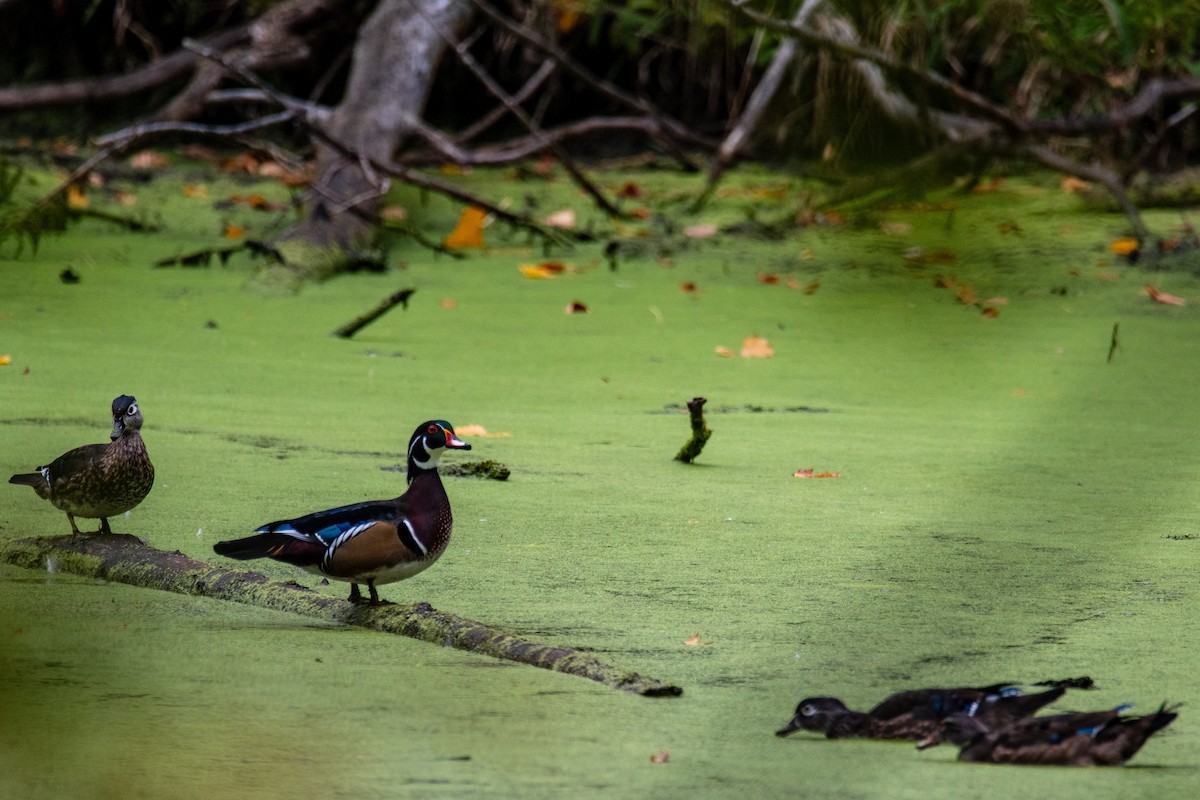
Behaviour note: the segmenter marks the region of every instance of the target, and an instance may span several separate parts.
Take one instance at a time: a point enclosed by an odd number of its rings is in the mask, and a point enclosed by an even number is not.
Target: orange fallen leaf
[[[698,286],[693,282],[690,281],[681,283],[679,287],[681,291],[688,293],[696,293],[698,290]]]
[[[628,215],[633,218],[643,220],[649,220],[652,216],[652,212],[647,207],[642,206],[629,210]]]
[[[761,282],[765,284],[772,285],[778,284],[780,280],[778,274],[759,271],[756,274],[756,278]]]
[[[684,235],[689,238],[710,238],[714,236],[718,233],[718,228],[715,224],[703,223],[685,227],[683,230]]]
[[[811,478],[815,479],[830,478],[837,478],[841,477],[841,473],[828,471],[817,472],[812,469],[797,469],[793,476],[797,478]]]
[[[1157,288],[1150,284],[1146,284],[1145,289],[1152,300],[1157,303],[1181,306],[1185,305],[1186,301],[1182,298],[1175,295],[1159,291]]]
[[[463,175],[465,171],[463,166],[455,163],[443,163],[438,166],[438,170],[442,175],[451,176],[458,176]]]
[[[650,756],[650,760],[652,763],[659,764],[667,763],[669,761],[670,755],[669,751],[664,750]]]
[[[548,226],[565,229],[571,229],[575,227],[576,223],[576,213],[573,209],[567,208],[551,213],[545,218],[545,222]]]
[[[585,304],[579,301],[573,301],[565,307],[564,313],[568,315],[580,313],[588,313],[589,309]]]
[[[457,307],[457,302],[452,298],[443,298],[439,301],[439,305],[443,308],[452,309]]]
[[[692,636],[685,640],[684,644],[688,646],[707,646],[714,643],[711,641],[701,641],[699,631]]]
[[[729,358],[733,357],[734,353],[731,349],[725,346],[718,346],[715,348],[715,352],[719,357]]]
[[[227,223],[224,227],[222,235],[224,238],[233,239],[238,239],[244,237],[245,231],[243,227],[235,223]]]
[[[220,163],[221,169],[227,172],[245,172],[252,175],[257,174],[260,164],[260,160],[248,153],[243,153],[226,159]]]
[[[994,318],[998,317],[1000,313],[998,308],[991,306],[985,306],[981,308],[981,315],[988,318]]]
[[[741,358],[769,358],[774,356],[774,351],[765,338],[756,335],[752,335],[744,340],[740,351]]]
[[[1081,179],[1071,176],[1065,176],[1060,183],[1060,188],[1064,191],[1070,193],[1083,193],[1089,191],[1091,187],[1090,183]]]
[[[181,189],[181,193],[184,197],[193,198],[202,198],[207,197],[207,186],[204,184],[184,184]]]
[[[504,432],[492,433],[486,430],[483,425],[475,424],[469,424],[460,426],[455,429],[456,434],[462,437],[497,438],[512,437],[511,433]]]
[[[167,158],[159,152],[154,150],[144,150],[132,155],[129,159],[130,166],[139,169],[159,169],[167,166],[168,162]]]
[[[958,300],[966,305],[973,305],[977,303],[976,297],[971,287],[965,284],[960,284],[955,287],[955,293]]]
[[[1123,237],[1112,241],[1109,245],[1109,251],[1115,255],[1128,256],[1137,251],[1139,246],[1139,240],[1133,237]]]
[[[486,211],[474,206],[468,206],[461,212],[459,220],[454,229],[445,239],[443,243],[447,249],[480,248],[484,246],[483,228],[487,217]]]
[[[0,366],[7,365],[11,364],[12,358],[10,354],[0,355]]]
[[[532,279],[548,279],[554,277],[554,274],[547,270],[542,265],[524,264],[518,267],[521,273],[526,277]]]
[[[118,190],[113,193],[113,199],[118,205],[127,206],[132,206],[137,204],[138,199],[135,194],[122,190]]]
[[[806,295],[812,295],[819,289],[821,284],[818,280],[813,280],[803,288],[803,293]]]
[[[90,203],[89,199],[83,191],[77,186],[72,184],[67,189],[67,204],[69,208],[76,209],[86,209]]]

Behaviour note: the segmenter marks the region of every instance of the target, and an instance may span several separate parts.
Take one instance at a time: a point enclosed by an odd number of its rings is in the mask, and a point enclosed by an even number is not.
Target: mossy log
[[[258,573],[216,567],[181,554],[153,549],[131,535],[116,534],[0,541],[0,561],[37,571],[50,569],[137,586],[232,601],[407,636],[442,645],[579,676],[616,688],[651,697],[679,696],[683,689],[606,663],[572,649],[526,641],[499,628],[434,609],[428,603],[361,606],[313,590],[292,582],[275,582]]]

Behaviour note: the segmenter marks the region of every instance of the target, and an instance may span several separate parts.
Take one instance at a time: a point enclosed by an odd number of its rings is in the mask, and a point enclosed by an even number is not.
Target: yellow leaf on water
[[[486,430],[483,425],[473,424],[468,424],[455,429],[456,434],[461,437],[503,438],[512,436],[512,433],[502,432],[492,433]]]
[[[449,249],[480,248],[484,246],[483,228],[487,217],[487,213],[478,207],[468,206],[462,212],[455,228],[444,240],[444,246]]]
[[[756,335],[752,335],[744,340],[739,354],[743,358],[769,358],[774,356],[774,351],[765,338]]]
[[[3,354],[5,355],[0,355],[0,365],[9,365],[12,361],[12,357],[8,354]]]
[[[78,187],[74,185],[70,185],[67,189],[67,206],[73,209],[86,209],[89,205],[89,200],[85,193]]]
[[[1112,241],[1109,245],[1109,251],[1116,255],[1127,256],[1137,250],[1139,243],[1138,239],[1131,237],[1123,237]]]
[[[554,277],[556,273],[552,272],[542,265],[528,264],[521,264],[518,268],[525,277],[532,279],[548,279]]]

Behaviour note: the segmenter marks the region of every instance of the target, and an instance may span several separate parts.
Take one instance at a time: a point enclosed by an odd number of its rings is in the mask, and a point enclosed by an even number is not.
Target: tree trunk
[[[346,92],[325,128],[330,137],[364,158],[389,163],[418,124],[430,92],[435,73],[447,46],[439,31],[458,31],[470,18],[474,10],[470,0],[382,0],[359,30]],[[304,267],[313,259],[327,264],[342,252],[368,244],[372,231],[372,213],[386,190],[386,182],[360,160],[356,161],[324,142],[317,142],[316,181],[309,198],[309,216],[282,236],[280,242],[300,245],[300,251],[308,250],[298,266]],[[290,262],[296,261],[296,248],[288,246],[286,254]]]
[[[220,568],[175,552],[171,553],[147,547],[136,537],[120,534],[0,541],[0,560],[28,569],[67,572],[136,586],[238,602],[368,628],[583,677],[644,696],[679,696],[683,689],[606,663],[573,649],[530,642],[494,626],[438,611],[426,603],[366,607],[313,591],[294,582],[271,582],[263,574]]]

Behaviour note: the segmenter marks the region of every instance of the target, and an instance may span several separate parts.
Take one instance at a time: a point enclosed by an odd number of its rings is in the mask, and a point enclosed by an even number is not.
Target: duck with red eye
[[[369,594],[366,604],[380,605],[377,586],[406,579],[432,566],[449,543],[453,523],[450,504],[437,471],[438,462],[446,449],[471,450],[471,446],[457,437],[449,421],[433,420],[420,424],[410,438],[407,455],[407,489],[399,498],[363,502],[272,522],[256,529],[252,537],[220,542],[213,547],[218,554],[240,560],[271,558],[333,579],[351,583],[350,603],[364,603],[358,584],[366,584]]]

